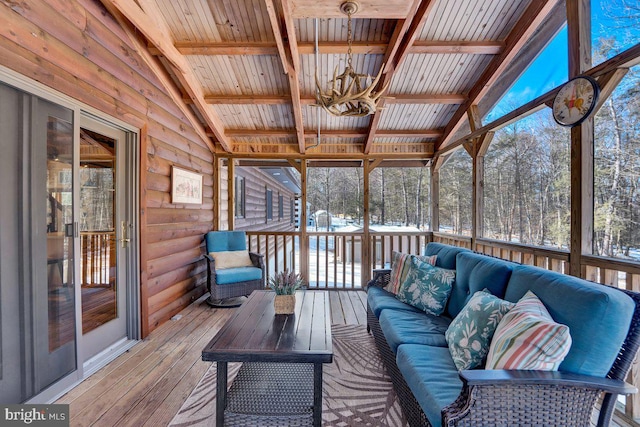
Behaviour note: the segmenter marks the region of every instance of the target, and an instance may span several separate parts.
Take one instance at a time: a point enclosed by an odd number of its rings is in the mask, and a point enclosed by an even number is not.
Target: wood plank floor
[[[209,367],[211,363],[201,361],[201,351],[209,341],[233,313],[235,309],[215,309],[208,306],[202,298],[181,312],[182,317],[178,320],[168,322],[156,329],[144,340],[87,379],[56,402],[70,404],[71,426],[166,426]],[[366,294],[362,291],[330,291],[332,324],[366,324]],[[637,426],[639,425],[616,417],[612,426]]]

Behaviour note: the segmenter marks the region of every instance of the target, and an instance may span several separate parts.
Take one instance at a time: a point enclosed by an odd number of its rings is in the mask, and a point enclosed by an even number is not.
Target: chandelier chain
[[[348,12],[348,31],[347,35],[348,47],[348,57],[347,61],[350,68],[352,65],[352,20],[351,16],[352,14],[350,9]]]

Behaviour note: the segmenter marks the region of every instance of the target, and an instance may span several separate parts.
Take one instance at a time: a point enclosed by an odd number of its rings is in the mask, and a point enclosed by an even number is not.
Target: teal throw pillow
[[[422,261],[416,257],[412,256],[406,278],[400,287],[396,296],[400,301],[404,302],[433,315],[439,315],[443,313],[448,299],[451,293],[452,287],[455,280],[455,270],[449,270],[433,266],[427,262]]]
[[[445,334],[447,343],[454,362],[458,370],[471,369],[483,365],[489,350],[492,339],[497,327],[504,315],[513,308],[516,304],[501,299],[491,294],[488,290],[484,289],[475,293],[461,311],[450,324]]]

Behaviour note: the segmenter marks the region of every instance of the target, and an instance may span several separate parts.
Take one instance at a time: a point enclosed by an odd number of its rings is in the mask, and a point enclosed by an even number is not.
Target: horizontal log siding
[[[141,261],[143,306],[142,330],[144,336],[204,293],[206,276],[202,255],[202,234],[213,227],[213,155],[137,52],[126,33],[97,0],[32,0],[22,2],[1,2],[0,7],[0,63],[22,74],[138,128],[146,127],[146,165],[141,211],[146,218],[142,242],[146,242]],[[170,175],[172,164],[204,174],[204,198],[202,206],[172,204],[170,197]]]
[[[291,221],[291,200],[294,200],[294,193],[259,169],[251,167],[235,167],[236,176],[244,177],[245,181],[245,218],[235,217],[235,230],[282,231],[293,231],[294,225]],[[266,219],[266,190],[272,190],[272,195],[273,219],[269,220]],[[278,219],[279,207],[278,203],[280,194],[283,198],[283,219]]]

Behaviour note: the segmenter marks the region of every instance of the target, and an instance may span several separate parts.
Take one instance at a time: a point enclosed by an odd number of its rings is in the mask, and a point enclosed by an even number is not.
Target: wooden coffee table
[[[294,315],[275,315],[273,302],[275,294],[271,291],[254,291],[203,350],[201,359],[205,361],[217,362],[216,426],[223,426],[227,401],[227,362],[264,362],[284,364],[313,364],[313,426],[321,426],[322,396],[322,364],[331,363],[333,358],[329,298],[328,293],[321,291],[298,291],[296,295],[296,306]],[[254,366],[272,366],[263,363]],[[299,382],[305,382],[304,378],[300,378]],[[269,404],[277,405],[277,401]]]

